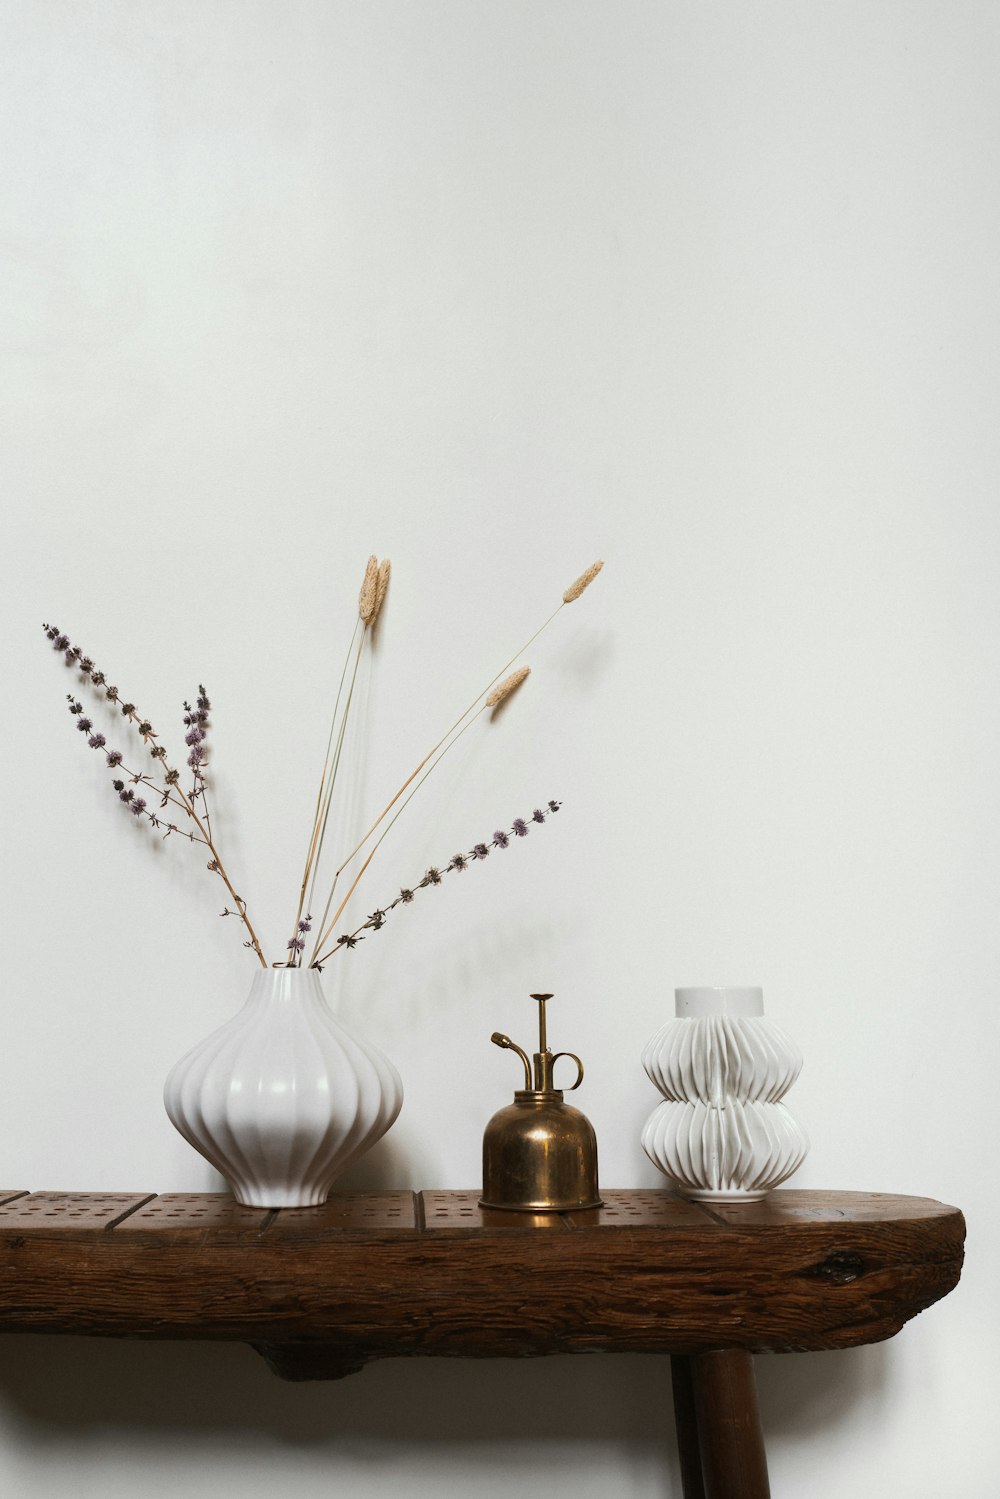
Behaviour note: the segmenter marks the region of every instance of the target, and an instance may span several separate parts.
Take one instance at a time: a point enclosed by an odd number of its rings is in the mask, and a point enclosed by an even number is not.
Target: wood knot
[[[809,1271],[812,1276],[825,1280],[832,1284],[846,1284],[855,1280],[865,1273],[866,1267],[864,1260],[858,1253],[849,1251],[834,1251]]]

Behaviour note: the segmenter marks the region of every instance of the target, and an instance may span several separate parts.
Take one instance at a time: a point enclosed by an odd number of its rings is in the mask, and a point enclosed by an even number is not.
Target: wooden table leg
[[[683,1499],[705,1499],[690,1358],[674,1354],[671,1359],[673,1398]]]
[[[690,1358],[690,1370],[699,1442],[705,1499],[769,1499],[770,1492],[762,1431],[758,1407],[752,1354],[741,1350],[724,1350],[695,1355]]]

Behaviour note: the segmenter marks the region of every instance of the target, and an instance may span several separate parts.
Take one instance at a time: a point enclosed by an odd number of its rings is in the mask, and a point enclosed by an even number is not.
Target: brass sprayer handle
[[[555,1061],[564,1056],[571,1058],[577,1064],[578,1074],[576,1080],[568,1089],[562,1091],[573,1091],[579,1087],[583,1080],[584,1076],[584,1067],[582,1062],[579,1057],[575,1054],[567,1052],[561,1052],[556,1054],[552,1058],[552,1064],[553,1070]]]

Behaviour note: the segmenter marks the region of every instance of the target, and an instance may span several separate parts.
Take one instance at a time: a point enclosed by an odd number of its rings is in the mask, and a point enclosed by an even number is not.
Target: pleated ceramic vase
[[[808,1152],[808,1140],[801,1127],[780,1100],[798,1077],[803,1058],[792,1041],[764,1015],[760,988],[683,988],[675,990],[676,1014],[647,1044],[642,1059],[645,1070],[665,1099],[648,1118],[641,1142],[648,1156],[686,1197],[699,1201],[738,1202],[759,1199],[792,1175]]]
[[[239,1203],[268,1208],[308,1207],[325,1201],[336,1178],[384,1135],[397,1117],[402,1103],[402,1085],[396,1069],[380,1051],[337,1019],[324,999],[319,972],[307,969],[268,969],[257,973],[242,1011],[184,1056],[169,1073],[163,1093],[168,1116],[181,1135],[225,1177]]]

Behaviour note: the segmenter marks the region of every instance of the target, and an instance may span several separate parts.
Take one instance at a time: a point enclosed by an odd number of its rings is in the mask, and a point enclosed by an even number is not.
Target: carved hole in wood
[[[862,1257],[854,1251],[835,1251],[829,1255],[809,1272],[813,1276],[827,1280],[833,1284],[847,1284],[855,1280],[865,1273],[867,1267]]]

